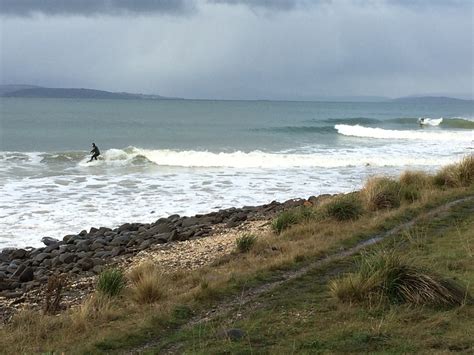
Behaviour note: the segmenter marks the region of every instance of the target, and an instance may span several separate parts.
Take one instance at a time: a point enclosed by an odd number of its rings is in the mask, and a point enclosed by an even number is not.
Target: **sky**
[[[419,94],[450,95],[464,98],[473,96],[474,76],[474,0],[177,0],[0,0],[0,84],[31,84],[50,87],[82,87],[113,91],[123,91],[185,98],[306,100],[337,96],[381,96],[396,97]]]

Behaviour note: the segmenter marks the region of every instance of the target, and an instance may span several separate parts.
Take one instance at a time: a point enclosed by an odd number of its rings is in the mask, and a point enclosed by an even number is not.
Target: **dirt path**
[[[254,288],[250,288],[242,291],[239,295],[225,300],[206,312],[197,315],[192,318],[180,328],[185,328],[209,321],[213,319],[226,314],[235,309],[243,308],[259,296],[272,290],[289,281],[300,277],[312,270],[339,259],[354,255],[366,247],[376,244],[402,231],[410,228],[423,219],[430,219],[443,217],[450,208],[468,201],[474,201],[474,196],[470,196],[450,202],[418,216],[385,232],[374,235],[368,239],[362,241],[350,248],[342,250],[338,252],[315,261],[310,264],[299,269],[285,272],[280,275],[279,280],[266,283]],[[129,350],[123,353],[130,354],[138,354],[151,349],[160,343],[160,339],[152,339],[139,347]],[[166,349],[163,353],[175,353],[179,350],[175,347]]]

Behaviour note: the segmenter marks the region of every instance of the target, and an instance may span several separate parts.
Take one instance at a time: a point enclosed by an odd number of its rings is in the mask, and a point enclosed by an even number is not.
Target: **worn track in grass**
[[[372,236],[358,243],[354,246],[329,255],[315,261],[297,270],[286,271],[280,274],[276,280],[265,283],[253,288],[244,289],[239,295],[224,300],[208,311],[199,314],[193,317],[179,328],[182,329],[206,322],[240,308],[244,307],[261,295],[268,292],[289,281],[300,277],[314,269],[343,258],[357,254],[363,249],[380,242],[405,230],[409,229],[423,219],[432,219],[442,217],[450,208],[468,201],[473,201],[472,209],[474,210],[474,196],[469,196],[464,198],[452,201],[422,214],[387,231]],[[136,348],[125,351],[126,354],[137,354],[148,351],[159,345],[161,339],[157,338],[149,341]],[[173,347],[161,351],[161,353],[173,353],[179,350]]]

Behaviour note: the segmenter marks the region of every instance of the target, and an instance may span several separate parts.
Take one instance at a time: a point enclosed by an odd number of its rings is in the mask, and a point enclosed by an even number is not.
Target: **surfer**
[[[425,121],[424,123],[425,119],[426,118],[419,118],[419,122],[420,126],[424,125]]]
[[[92,143],[92,146],[93,148],[90,153],[92,154],[92,156],[89,161],[90,162],[92,162],[92,160],[97,160],[97,158],[100,154],[100,152],[98,148],[95,144],[96,143]]]

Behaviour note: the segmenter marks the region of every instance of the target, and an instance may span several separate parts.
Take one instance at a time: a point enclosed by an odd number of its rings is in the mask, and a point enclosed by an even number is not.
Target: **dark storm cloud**
[[[35,14],[54,15],[79,15],[83,16],[100,15],[127,15],[157,13],[178,14],[190,12],[194,7],[196,3],[192,0],[94,0],[0,0],[0,14],[18,16],[30,16]]]

